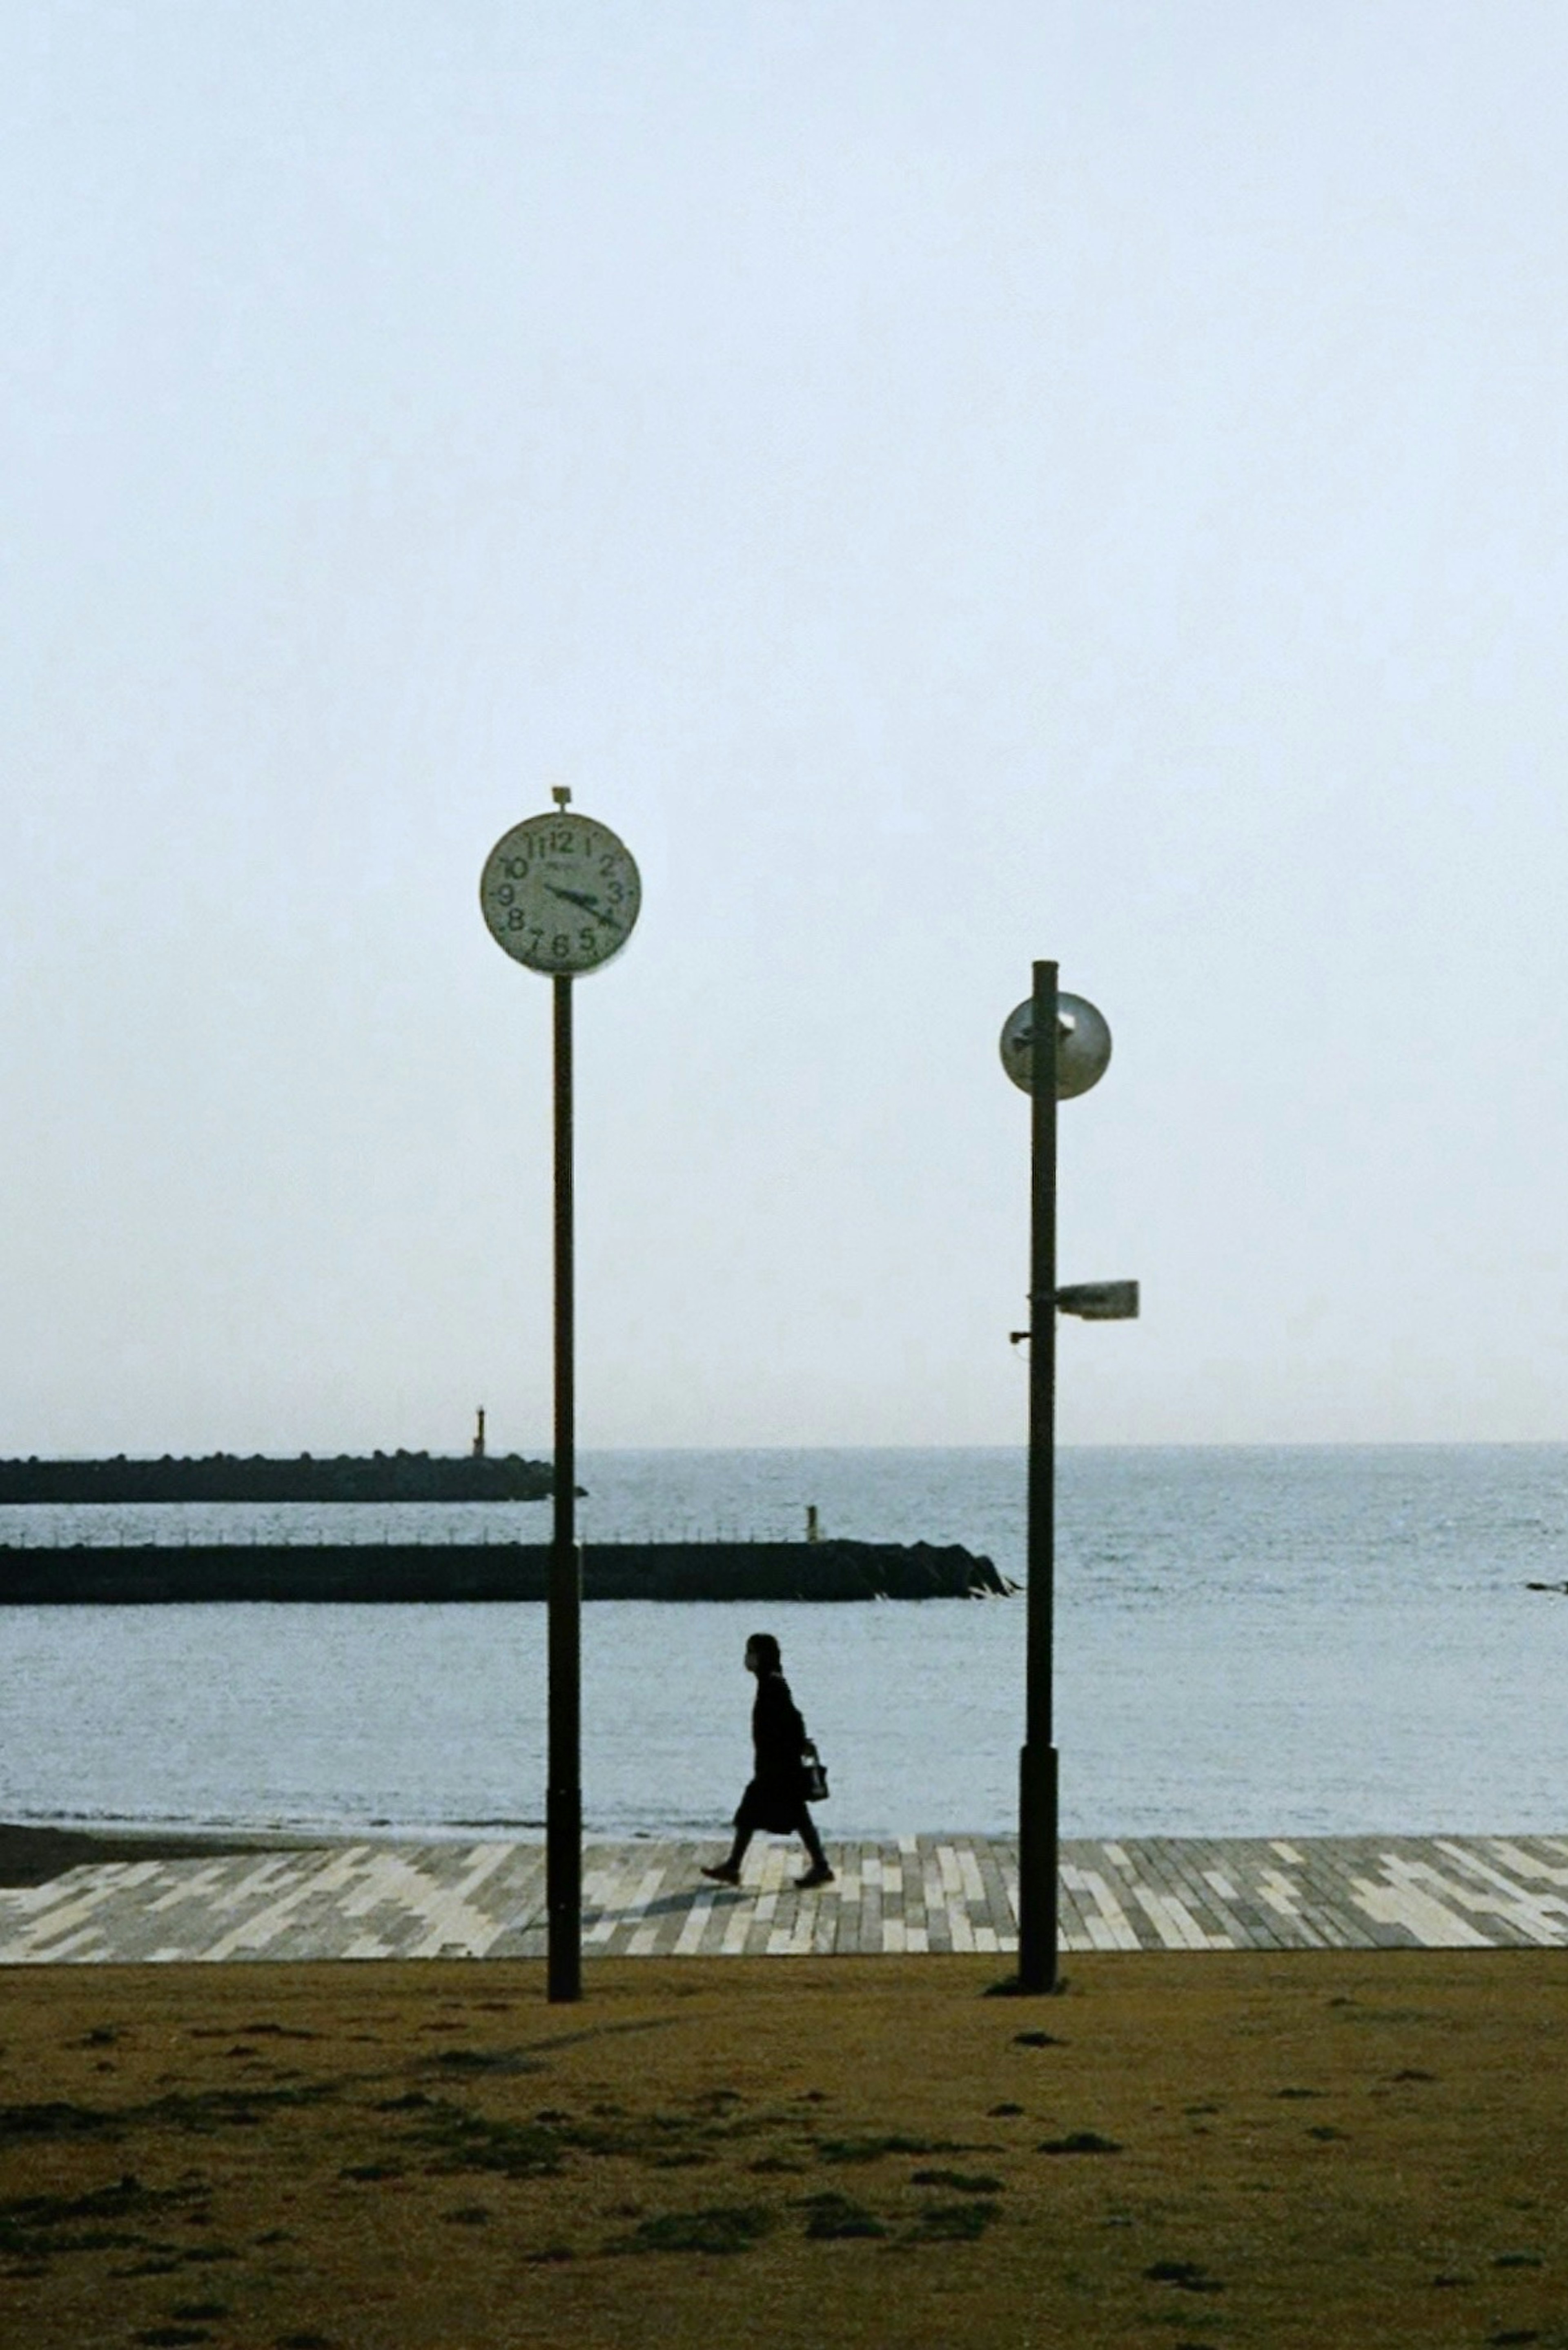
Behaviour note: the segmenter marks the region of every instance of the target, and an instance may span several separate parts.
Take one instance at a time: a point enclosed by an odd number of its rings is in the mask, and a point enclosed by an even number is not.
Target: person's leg
[[[702,1868],[702,1874],[720,1882],[738,1884],[742,1862],[754,1832],[753,1810],[750,1788],[734,1817],[732,1847],[722,1862],[714,1866]]]
[[[796,1827],[805,1846],[810,1863],[807,1872],[796,1881],[799,1886],[805,1887],[834,1881],[834,1874],[827,1861],[826,1853],[810,1810],[802,1803]]]

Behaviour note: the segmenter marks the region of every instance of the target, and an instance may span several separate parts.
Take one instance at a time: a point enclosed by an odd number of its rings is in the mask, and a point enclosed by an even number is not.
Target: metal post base
[[[1054,1746],[1033,1747],[1026,1744],[1020,1753],[1020,1930],[1018,1984],[1022,1992],[1046,1993],[1055,1991],[1057,1980],[1058,1755]]]
[[[546,1852],[547,1964],[547,1999],[552,2002],[570,2002],[581,1999],[581,1788],[552,1785],[547,1790]]]

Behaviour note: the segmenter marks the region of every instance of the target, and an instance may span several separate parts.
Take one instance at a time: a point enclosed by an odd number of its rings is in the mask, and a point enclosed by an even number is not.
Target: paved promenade
[[[0,1961],[7,1963],[544,1956],[544,1851],[538,1844],[494,1843],[363,1844],[78,1866],[39,1886],[0,1890]],[[1061,1921],[1067,1950],[1568,1946],[1568,1835],[1241,1840],[1137,1839],[1067,1842],[1062,1851]],[[585,1954],[703,1956],[1014,1950],[1016,1945],[1017,1846],[1005,1841],[954,1835],[827,1846],[838,1882],[813,1894],[794,1890],[799,1852],[782,1844],[754,1846],[741,1891],[712,1886],[698,1874],[718,1844],[588,1846],[585,1856]]]

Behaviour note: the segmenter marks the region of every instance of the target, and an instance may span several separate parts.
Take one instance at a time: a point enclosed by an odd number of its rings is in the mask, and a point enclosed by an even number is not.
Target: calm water
[[[1568,1599],[1526,1591],[1527,1580],[1568,1580],[1568,1447],[1074,1451],[1060,1458],[1056,1701],[1064,1833],[1234,1835],[1568,1829]],[[533,1831],[542,1826],[545,1721],[544,1610],[536,1607],[0,1608],[0,1816],[15,1819]],[[1011,1826],[1022,1724],[1023,1601],[768,1608],[765,1614],[835,1784],[822,1820],[830,1837]],[[800,1533],[813,1502],[828,1534],[965,1543],[1023,1575],[1023,1465],[1015,1451],[587,1454],[585,1538]],[[755,1610],[626,1604],[585,1610],[585,1801],[590,1834],[687,1836],[719,1833],[747,1774],[750,1685],[739,1659]],[[321,1538],[548,1535],[548,1509],[0,1510],[0,1539]]]

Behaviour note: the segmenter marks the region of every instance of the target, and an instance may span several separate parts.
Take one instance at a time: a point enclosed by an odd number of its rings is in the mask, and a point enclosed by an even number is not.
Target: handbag
[[[806,1803],[817,1803],[828,1799],[829,1788],[826,1768],[821,1759],[815,1742],[806,1739],[803,1747],[801,1766],[803,1782],[802,1793]]]

